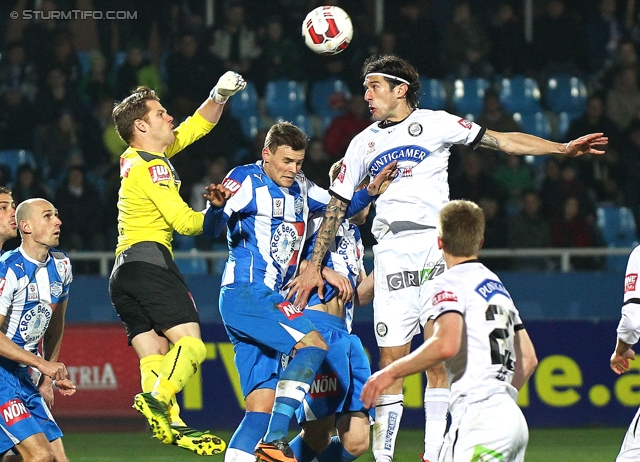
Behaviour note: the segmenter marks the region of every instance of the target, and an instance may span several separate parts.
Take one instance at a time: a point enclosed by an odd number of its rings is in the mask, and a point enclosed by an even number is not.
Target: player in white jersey
[[[220,313],[236,354],[236,363],[247,411],[243,420],[229,444],[225,458],[229,462],[262,460],[287,462],[295,460],[286,438],[291,417],[309,389],[318,368],[327,354],[327,345],[322,337],[300,309],[284,299],[283,288],[296,271],[310,213],[323,211],[329,199],[328,192],[307,180],[301,170],[307,144],[306,135],[291,123],[281,122],[272,126],[267,135],[261,162],[234,168],[220,185],[209,185],[207,198],[212,205],[205,214],[204,234],[213,238],[226,226],[230,252],[223,277],[220,295]],[[292,354],[295,349],[295,355],[284,373],[278,376],[279,353]],[[347,280],[348,289],[341,296],[348,300],[351,289]],[[374,181],[370,187],[373,196],[379,185]],[[371,199],[364,189],[368,204]],[[379,181],[385,177],[384,173],[379,176]]]
[[[435,322],[433,335],[418,349],[374,374],[367,382],[362,393],[363,402],[369,406],[375,405],[379,394],[398,379],[444,362],[451,385],[450,402],[451,425],[439,456],[439,462],[468,462],[488,459],[509,462],[523,462],[528,438],[527,424],[517,402],[517,390],[524,385],[537,365],[535,351],[511,297],[497,276],[478,261],[477,257],[483,241],[485,222],[482,210],[473,202],[458,200],[447,204],[439,214],[437,243],[444,255],[447,271],[435,279],[430,302]]]
[[[0,339],[0,407],[3,411],[0,420],[0,453],[15,447],[25,461],[34,460],[55,460],[59,462],[68,461],[61,440],[62,434],[48,408],[53,402],[52,388],[54,384],[66,395],[75,393],[75,387],[68,379],[65,365],[57,361],[64,328],[64,316],[68,300],[69,286],[72,280],[71,265],[65,253],[51,248],[58,245],[61,222],[54,207],[45,199],[31,199],[20,204],[15,213],[22,238],[21,247],[4,254],[0,260],[0,320],[2,324]],[[29,370],[30,366],[42,374],[40,392],[33,382]],[[38,348],[42,339],[42,353]]]
[[[621,318],[617,330],[617,344],[610,360],[610,365],[614,372],[621,374],[629,369],[629,360],[635,359],[635,352],[632,348],[640,338],[640,284],[638,284],[638,276],[640,272],[640,246],[636,246],[631,253],[628,260],[624,284],[624,295]],[[616,461],[621,462],[634,462],[640,460],[640,434],[638,427],[638,422],[640,418],[640,408],[633,419],[626,434]]]
[[[572,156],[604,153],[594,148],[606,144],[607,138],[600,133],[588,135],[564,144],[552,142],[524,133],[501,133],[485,129],[470,121],[443,111],[418,109],[419,75],[413,66],[397,56],[384,55],[368,58],[363,67],[365,99],[376,122],[353,139],[345,155],[343,170],[331,187],[332,199],[328,206],[309,265],[291,285],[291,297],[296,294],[294,304],[304,307],[311,291],[323,285],[319,269],[324,254],[344,216],[344,212],[359,182],[367,175],[372,176],[389,163],[397,162],[400,173],[384,195],[376,201],[376,215],[372,231],[378,242],[374,249],[374,267],[375,283],[374,316],[376,337],[380,348],[380,368],[409,353],[411,339],[424,326],[424,337],[428,338],[432,330],[431,323],[427,323],[427,299],[424,288],[443,268],[441,252],[437,249],[435,228],[438,211],[449,201],[448,170],[449,149],[454,143],[499,150],[516,155],[538,155],[550,153]],[[427,388],[425,392],[425,459],[433,461],[439,451],[445,431],[448,396],[448,384],[442,365],[427,370]],[[391,461],[403,408],[403,380],[399,379],[386,390],[377,406],[373,449],[376,462]]]

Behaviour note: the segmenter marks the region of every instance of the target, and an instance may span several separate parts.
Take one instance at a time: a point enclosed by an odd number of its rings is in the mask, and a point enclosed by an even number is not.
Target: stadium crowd
[[[241,73],[255,90],[257,112],[250,123],[231,101],[216,130],[188,148],[174,162],[182,181],[181,194],[194,208],[203,206],[203,185],[220,181],[229,168],[258,158],[267,129],[277,116],[269,107],[269,84],[280,79],[294,80],[307,96],[305,109],[289,120],[303,127],[311,139],[303,171],[324,188],[330,164],[343,155],[351,138],[371,122],[358,73],[365,58],[376,53],[396,53],[415,65],[422,76],[440,82],[445,90],[444,108],[494,131],[528,131],[529,127],[518,122],[503,90],[504,82],[517,77],[531,78],[539,92],[540,113],[550,121],[549,138],[564,142],[586,133],[603,132],[610,140],[604,156],[570,159],[550,157],[535,163],[498,152],[453,147],[449,175],[451,199],[464,198],[481,204],[487,220],[485,248],[528,247],[595,247],[606,245],[596,222],[596,206],[603,204],[630,207],[637,219],[640,212],[640,95],[638,50],[640,45],[640,4],[634,0],[534,0],[533,40],[525,41],[523,0],[486,0],[482,2],[434,0],[404,0],[385,3],[383,32],[375,33],[375,3],[367,0],[235,1],[160,0],[155,2],[90,0],[19,0],[0,4],[0,185],[11,186],[16,203],[35,196],[50,199],[57,205],[64,227],[60,245],[64,250],[114,250],[116,238],[116,208],[120,156],[127,145],[117,136],[111,116],[112,107],[138,85],[154,87],[177,124],[195,111],[217,76],[230,69]],[[316,55],[306,48],[300,36],[300,25],[307,12],[320,4],[338,4],[349,13],[354,24],[354,38],[346,52],[330,57]],[[584,106],[580,111],[556,113],[547,92],[549,79],[559,75],[571,75],[585,84]],[[456,79],[480,79],[490,82],[477,113],[460,113],[455,103]],[[55,11],[135,11],[135,20],[56,19]],[[311,95],[316,84],[337,79],[344,83],[342,91],[328,95],[331,115],[318,114]],[[25,150],[27,162],[20,165],[3,165],[3,153]],[[586,259],[573,265],[578,269],[599,269],[600,260]],[[519,268],[534,268],[546,262],[521,260]],[[24,19],[24,11],[40,11],[39,19]],[[365,245],[373,245],[368,226],[363,226]],[[212,243],[201,240],[197,246],[209,249]]]

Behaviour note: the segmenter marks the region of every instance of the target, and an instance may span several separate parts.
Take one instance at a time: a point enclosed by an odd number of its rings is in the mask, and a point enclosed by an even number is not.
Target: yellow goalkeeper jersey
[[[215,126],[196,112],[193,116],[188,118],[174,130],[176,136],[173,144],[168,147],[165,153],[149,152],[130,147],[120,156],[120,168],[121,184],[118,195],[118,241],[116,251],[116,256],[134,244],[145,241],[157,242],[172,250],[173,231],[186,235],[196,235],[202,232],[204,220],[203,212],[192,210],[179,194],[180,179],[168,159],[209,132]]]

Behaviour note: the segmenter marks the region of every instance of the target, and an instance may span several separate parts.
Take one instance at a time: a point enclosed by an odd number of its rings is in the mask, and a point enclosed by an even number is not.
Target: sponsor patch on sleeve
[[[6,279],[4,278],[0,278],[0,294],[1,296],[3,292],[6,284]]]
[[[337,176],[337,180],[341,182],[342,183],[344,182],[346,171],[347,168],[344,162],[341,164],[340,171]]]
[[[627,274],[625,277],[625,284],[624,293],[631,292],[636,290],[636,283],[638,278],[638,274],[636,273],[630,273],[632,274]],[[0,289],[0,293],[1,295],[1,291]]]
[[[166,166],[162,165],[153,165],[148,168],[153,183],[157,183],[163,181],[171,180],[171,174],[169,170]]]
[[[228,177],[223,180],[222,185],[226,188],[230,190],[233,196],[240,189],[242,185],[235,180],[231,178]]]
[[[466,119],[462,118],[458,121],[459,124],[465,128],[470,130],[472,127],[472,122]]]
[[[447,291],[441,291],[433,296],[432,299],[432,303],[434,307],[440,303],[447,301],[456,302],[458,301],[457,297],[454,293]]]

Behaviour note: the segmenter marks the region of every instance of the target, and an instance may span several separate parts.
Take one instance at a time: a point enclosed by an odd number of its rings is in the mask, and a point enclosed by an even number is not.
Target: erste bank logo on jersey
[[[157,183],[161,181],[166,181],[171,179],[171,175],[169,170],[166,166],[162,165],[153,165],[148,168],[153,183]]]
[[[29,411],[21,400],[17,399],[11,399],[11,400],[0,406],[0,412],[4,421],[7,426],[11,426],[16,423],[24,419],[31,417],[31,415]]]
[[[273,232],[270,243],[271,255],[276,262],[282,266],[287,266],[296,262],[297,258],[297,253],[301,245],[303,236],[305,231],[305,224],[301,222],[290,223],[282,222]]]
[[[624,293],[630,292],[636,290],[636,283],[638,278],[638,274],[636,273],[630,273],[632,274],[627,274],[625,277],[625,284]],[[0,293],[1,295],[1,290]]]

